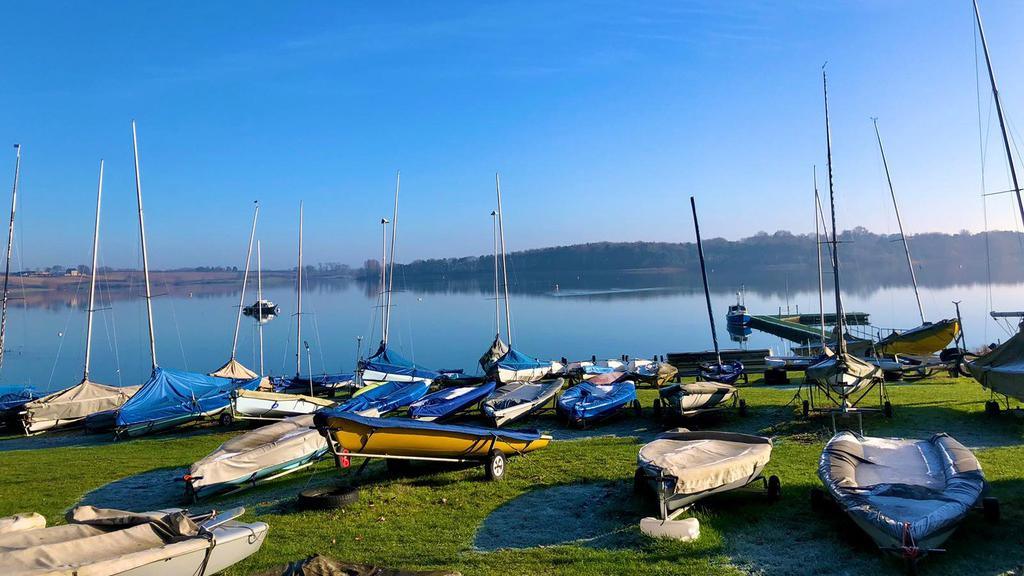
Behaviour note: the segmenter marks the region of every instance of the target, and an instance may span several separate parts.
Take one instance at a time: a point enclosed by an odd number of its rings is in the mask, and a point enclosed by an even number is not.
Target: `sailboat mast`
[[[259,355],[260,377],[264,376],[264,353],[263,330],[263,313],[262,278],[261,251],[260,240],[256,242],[257,257],[257,313],[259,344]]]
[[[1013,159],[1001,99],[999,93],[981,18],[979,6],[977,0],[973,0],[974,10],[988,70],[992,92],[995,103],[1004,146],[1013,186],[1022,220],[1024,222],[1024,202],[1021,197],[1021,192]]]
[[[9,291],[9,279],[12,254],[14,229],[17,194],[20,172],[21,149],[20,144],[13,144],[16,151],[16,162],[12,195],[6,258],[3,288],[2,299],[2,304],[0,304],[0,320],[0,367],[2,367],[4,353],[6,326]]]
[[[819,314],[821,341],[823,348],[826,342],[825,322],[823,276],[821,257],[820,226],[819,210],[820,204],[819,194],[816,179],[816,165],[813,172],[814,193],[815,205],[814,209],[815,215],[815,241],[818,281],[819,295]]]
[[[303,236],[303,213],[304,209],[303,202],[300,201],[299,224],[298,249],[297,284],[297,293],[296,334],[296,380],[301,376],[301,345],[302,341],[301,336],[302,298],[302,285],[303,265],[302,258]]]
[[[917,305],[922,325],[926,322],[915,272],[907,240],[902,223],[899,208],[887,163],[877,123],[877,118],[872,118],[887,181],[893,203],[895,213],[900,233],[914,290]]]
[[[87,381],[89,377],[93,322],[95,307],[95,296],[98,256],[98,244],[100,225],[101,204],[103,185],[104,162],[101,158],[100,163],[96,204],[96,208],[93,243],[92,248],[92,265],[90,271],[90,286],[89,301],[87,313],[86,342],[83,381]]]
[[[503,281],[506,324],[506,332],[508,339],[508,344],[511,349],[513,340],[510,317],[510,307],[509,298],[505,243],[503,229],[503,214],[501,198],[500,175],[496,172],[496,187],[498,207],[497,213],[499,232]]]
[[[382,234],[382,255],[380,288],[381,324],[381,341],[383,347],[387,342],[386,296],[387,275],[387,250],[386,237],[388,220],[385,218],[381,218]]]
[[[152,369],[155,371],[158,365],[155,344],[154,322],[152,308],[152,296],[149,273],[147,244],[146,242],[139,161],[137,142],[136,122],[132,120],[132,126],[135,178],[139,221],[141,246],[146,299]]]
[[[832,228],[832,251],[834,286],[837,318],[836,323],[838,334],[838,351],[841,356],[847,353],[845,338],[845,320],[840,293],[840,281],[839,260],[837,250],[837,232],[835,210],[831,144],[831,138],[827,91],[827,77],[824,69],[822,72],[826,131],[828,180],[829,187]]]
[[[238,341],[242,311],[244,304],[253,246],[254,239],[259,211],[259,204],[257,200],[255,203],[254,214],[248,246],[239,304],[237,314],[232,346],[231,361],[236,359]]]
[[[694,196],[690,196],[690,201],[693,217],[699,259],[708,314],[714,346],[716,359],[718,366],[722,364],[714,318],[709,288],[705,262]]]
[[[395,256],[395,250],[397,234],[397,225],[398,205],[400,186],[400,170],[396,175],[396,185],[392,224],[392,235],[390,251],[390,268],[388,274],[388,283],[386,295],[384,337],[385,342],[387,341],[389,334],[391,307],[391,302],[393,287]]]
[[[492,220],[492,238],[493,248],[494,270],[494,290],[495,312],[496,339],[500,338],[500,309],[499,286],[498,242],[497,219],[497,210],[491,212]]]

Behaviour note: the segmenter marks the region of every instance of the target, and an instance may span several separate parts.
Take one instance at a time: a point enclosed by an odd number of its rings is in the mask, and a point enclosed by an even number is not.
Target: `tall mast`
[[[497,210],[491,212],[492,220],[492,238],[493,248],[494,270],[494,290],[495,312],[496,339],[500,339],[500,309],[499,286],[498,242],[497,219]]]
[[[263,330],[263,320],[262,273],[260,240],[256,242],[257,253],[257,314],[259,341],[259,355],[260,377],[264,376],[264,353]]]
[[[902,241],[913,286],[920,317],[922,324],[926,322],[914,268],[907,239],[902,224],[899,208],[892,183],[883,146],[877,124],[877,118],[872,118],[882,160],[887,180]]]
[[[257,200],[255,203],[254,213],[250,236],[248,244],[241,294],[236,319],[236,324],[234,332],[231,356],[231,361],[236,359],[238,339],[243,308],[252,253],[254,237],[259,213],[259,204]]]
[[[388,282],[386,297],[385,314],[384,339],[385,343],[388,339],[389,333],[391,306],[391,301],[393,286],[395,258],[395,250],[397,231],[397,226],[398,204],[400,185],[400,170],[396,175],[396,184],[392,225],[392,235],[390,253],[390,267],[387,278]]]
[[[101,158],[100,164],[96,204],[96,208],[92,254],[92,265],[90,271],[90,290],[87,316],[85,360],[84,364],[83,381],[89,380],[93,320],[95,308],[95,296],[98,256],[98,244],[100,225],[101,204],[103,185],[104,162]]]
[[[387,277],[387,246],[386,242],[387,224],[390,222],[385,218],[381,218],[382,234],[382,252],[381,275],[380,299],[381,313],[381,345],[385,346],[387,341],[386,295]]]
[[[139,160],[137,141],[136,124],[133,119],[132,126],[135,176],[142,256],[146,299],[152,370],[156,370],[158,365],[155,344],[154,322],[152,308],[152,297],[149,273],[148,255],[145,232]]]
[[[4,353],[6,326],[8,300],[9,292],[9,278],[12,253],[17,194],[20,172],[21,149],[19,144],[13,144],[16,151],[16,162],[12,195],[8,239],[6,257],[2,298],[2,304],[0,304],[0,367],[2,367]]]
[[[722,364],[713,313],[707,276],[705,262],[694,196],[690,196],[690,200],[692,212],[698,252],[707,307],[709,321],[711,329],[717,363],[719,366]]]
[[[301,376],[301,345],[302,341],[301,336],[302,298],[302,276],[303,272],[302,267],[303,223],[303,202],[300,201],[299,224],[298,249],[297,286],[297,294],[296,333],[296,380]]]
[[[815,241],[819,295],[819,314],[821,341],[823,349],[826,341],[825,322],[825,316],[823,298],[823,275],[821,257],[820,227],[819,210],[820,202],[818,189],[816,181],[816,167],[815,165],[813,173],[815,208]]]
[[[845,319],[840,294],[840,283],[839,260],[837,250],[837,232],[835,212],[834,191],[831,146],[831,138],[827,91],[827,81],[826,72],[822,69],[827,148],[827,156],[828,178],[832,226],[832,253],[835,297],[837,318],[836,323],[838,334],[838,352],[842,357],[847,353],[844,331]]]
[[[1009,139],[1001,101],[984,31],[977,0],[973,0],[974,10],[985,57],[1002,136],[1006,156],[1011,176],[1013,188],[1017,201],[1022,220],[1024,222],[1024,202],[1021,197],[1021,190],[1019,185],[1014,162],[1011,152],[1011,145]]]
[[[513,340],[510,318],[510,305],[509,298],[505,243],[503,229],[503,212],[501,198],[500,175],[496,172],[496,187],[498,207],[497,213],[501,254],[501,259],[503,279],[504,297],[506,324],[506,332],[508,339],[508,344],[511,349]]]

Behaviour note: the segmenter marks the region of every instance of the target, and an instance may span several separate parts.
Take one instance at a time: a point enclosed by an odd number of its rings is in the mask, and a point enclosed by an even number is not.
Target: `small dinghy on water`
[[[429,394],[409,405],[409,417],[425,421],[436,421],[451,417],[479,403],[493,393],[496,387],[496,383],[492,381],[476,386],[466,386],[445,388]]]
[[[343,411],[340,407],[319,412],[314,417],[315,425],[325,437],[329,438],[329,446],[337,461],[344,457],[358,457],[394,459],[424,460],[436,462],[485,462],[488,479],[500,480],[505,474],[507,455],[521,455],[546,447],[552,438],[535,431],[509,431],[478,427],[436,423],[410,419],[366,417]]]
[[[489,420],[495,427],[500,427],[539,411],[555,397],[564,385],[564,379],[560,378],[556,380],[543,382],[513,382],[497,388],[493,394],[482,403],[481,410],[485,418]]]
[[[244,488],[300,470],[316,462],[328,449],[326,440],[313,426],[313,415],[309,414],[285,419],[245,433],[226,442],[211,454],[193,464],[184,478],[186,496],[193,500],[228,490]]]
[[[946,434],[936,434],[927,440],[872,438],[845,431],[834,436],[824,448],[819,465],[818,474],[828,494],[851,519],[873,539],[881,550],[904,558],[912,571],[918,559],[939,548],[971,509],[981,502],[986,485],[980,464],[971,451]],[[983,502],[989,520],[998,520],[998,502],[986,497]],[[826,495],[819,490],[812,493],[812,504],[820,509]]]
[[[651,537],[664,537],[688,541],[699,537],[699,522],[694,518],[675,520],[679,515],[695,502],[705,497],[745,487],[759,482],[771,499],[778,499],[781,494],[781,485],[777,476],[766,478],[761,474],[771,458],[772,444],[770,438],[729,432],[705,431],[692,432],[682,428],[660,434],[655,440],[642,447],[637,458],[637,467],[634,479],[636,492],[643,494],[652,491],[658,500],[660,518],[647,517],[640,521],[641,531]]]
[[[45,528],[45,519],[38,515],[24,516],[7,531],[0,531],[0,566],[6,576],[163,576],[215,574],[258,552],[266,537],[268,525],[262,522],[245,523],[234,520],[245,513],[243,507],[201,515],[189,515],[185,510],[166,510],[140,513],[81,506],[67,513],[67,524]],[[1,526],[8,519],[0,519]]]
[[[558,413],[572,425],[584,427],[615,414],[628,406],[632,406],[639,413],[640,407],[633,381],[625,381],[602,384],[586,381],[569,388],[560,396],[556,404]],[[623,373],[612,373],[616,379],[621,377]]]
[[[342,412],[350,412],[364,416],[380,416],[409,405],[425,396],[429,390],[429,384],[425,381],[415,381],[413,382],[386,382],[371,388],[364,388],[360,390],[350,399],[339,404],[334,410]]]

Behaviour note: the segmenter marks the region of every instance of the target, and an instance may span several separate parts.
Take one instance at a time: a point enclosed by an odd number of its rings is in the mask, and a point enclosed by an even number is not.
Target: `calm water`
[[[517,348],[540,357],[580,359],[589,357],[648,356],[670,352],[711,348],[703,295],[695,289],[650,281],[651,286],[623,289],[604,279],[600,285],[554,291],[554,286],[512,294],[513,336]],[[465,368],[470,373],[476,371],[476,361],[494,336],[494,299],[481,288],[440,289],[435,285],[428,288],[409,287],[395,294],[391,333],[392,345],[419,363],[432,368]],[[79,381],[84,353],[85,286],[78,295],[51,293],[12,301],[6,353],[0,384],[28,383],[42,390],[57,389]],[[175,290],[154,299],[158,357],[161,366],[208,372],[229,358],[238,296],[227,287]],[[309,342],[314,372],[351,370],[356,360],[358,335],[363,337],[362,352],[379,340],[379,310],[373,288],[353,281],[315,283],[304,295],[303,339]],[[149,375],[149,362],[144,301],[133,294],[117,295],[96,314],[92,375],[96,382],[138,384]],[[988,287],[978,285],[923,288],[924,309],[931,320],[953,316],[952,300],[960,300],[968,346],[973,347],[1007,338],[1007,332],[988,317]],[[282,315],[265,325],[265,371],[270,374],[294,374],[295,358],[294,288],[287,285],[265,288],[266,297],[280,304]],[[847,310],[870,312],[873,325],[884,327],[910,327],[918,324],[912,290],[906,287],[859,291],[845,296]],[[746,305],[752,313],[774,313],[786,309],[808,313],[817,312],[817,292],[786,293],[785,286],[746,290]],[[259,370],[256,322],[243,316],[237,358],[254,370]],[[993,286],[991,299],[1002,309],[1024,308],[1024,284]],[[714,309],[723,347],[737,347],[725,331],[724,310],[736,297],[731,290],[714,294]],[[755,331],[743,345],[785,351],[787,342]]]

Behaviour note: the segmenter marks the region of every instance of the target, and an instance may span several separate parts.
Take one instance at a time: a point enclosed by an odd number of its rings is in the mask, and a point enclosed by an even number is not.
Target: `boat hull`
[[[308,396],[276,393],[239,391],[232,399],[232,412],[237,416],[243,418],[274,419],[281,419],[297,415],[310,414],[322,408],[332,406],[334,402]]]
[[[929,355],[945,349],[960,333],[960,326],[957,319],[947,319],[932,323],[925,324],[916,328],[886,337],[875,345],[876,353],[882,355]]]
[[[719,383],[700,382],[696,383],[688,383],[676,384],[660,389],[660,400],[666,404],[669,412],[684,415],[692,414],[702,411],[719,409],[734,401],[738,394],[738,390],[731,385]]]

